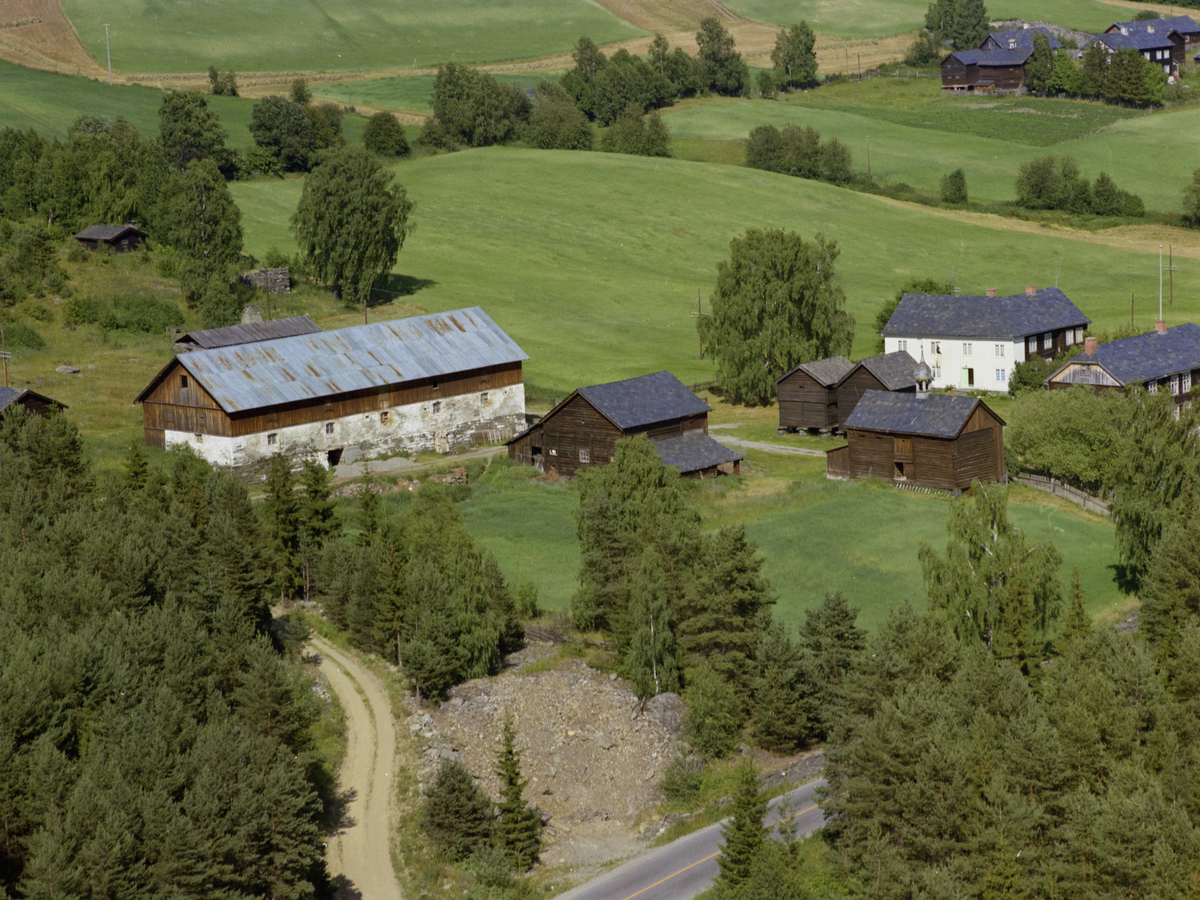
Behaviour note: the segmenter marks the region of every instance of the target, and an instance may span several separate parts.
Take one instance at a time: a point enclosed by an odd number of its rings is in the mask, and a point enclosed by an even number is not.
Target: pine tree
[[[298,539],[298,550],[306,601],[311,597],[316,561],[327,540],[337,531],[338,524],[334,509],[337,503],[331,499],[330,470],[307,459],[301,471],[302,494],[299,503],[299,515],[300,527]]]
[[[125,458],[123,475],[125,484],[131,491],[138,492],[145,486],[149,473],[149,467],[140,442],[135,440],[131,442],[129,450]]]
[[[502,746],[497,755],[496,775],[501,781],[500,816],[497,827],[497,836],[512,867],[518,871],[526,871],[538,861],[541,847],[540,819],[536,812],[528,808],[523,798],[523,791],[529,782],[521,777],[520,754],[515,747],[516,734],[511,718],[506,718],[502,735]]]
[[[765,748],[780,752],[792,752],[801,748],[820,731],[822,720],[819,689],[816,682],[814,662],[788,636],[786,627],[780,622],[772,620],[762,633],[757,652],[757,661],[760,674],[754,683],[752,705],[757,743]]]
[[[767,799],[760,787],[758,771],[752,760],[747,759],[739,766],[737,774],[738,783],[732,804],[732,815],[728,824],[721,829],[724,842],[722,853],[718,858],[719,871],[718,882],[728,888],[736,888],[749,881],[767,838],[767,830],[763,824],[767,810]]]
[[[266,521],[268,545],[271,559],[273,577],[281,601],[293,596],[300,585],[299,545],[301,524],[299,503],[295,494],[290,461],[279,452],[270,456],[270,467],[268,472],[263,510]]]
[[[1140,590],[1140,625],[1162,662],[1169,660],[1176,652],[1181,629],[1187,621],[1200,618],[1200,537],[1197,527],[1200,522],[1195,512],[1193,495],[1189,493],[1178,518],[1154,551]]]
[[[1086,637],[1092,632],[1092,621],[1084,607],[1086,599],[1081,585],[1079,572],[1077,568],[1072,572],[1072,581],[1067,602],[1067,610],[1061,634],[1059,640],[1060,650],[1075,641]]]
[[[442,850],[449,861],[456,862],[466,859],[480,846],[490,842],[494,829],[491,801],[475,783],[471,774],[459,760],[443,760],[432,782],[426,791],[421,814],[422,827]]]

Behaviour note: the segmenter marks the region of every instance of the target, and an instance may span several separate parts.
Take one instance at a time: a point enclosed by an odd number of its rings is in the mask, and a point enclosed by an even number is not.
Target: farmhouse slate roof
[[[971,49],[952,52],[950,56],[957,59],[965,65],[979,65],[991,67],[1006,66],[1023,66],[1032,51],[1020,50],[993,50]]]
[[[915,370],[918,362],[906,351],[896,351],[892,353],[863,359],[858,365],[868,370],[891,391],[900,390],[907,387],[915,387]],[[840,381],[844,381],[851,376],[848,372]]]
[[[1192,17],[1184,15],[1159,19],[1143,20],[1123,22],[1114,22],[1108,29],[1124,29],[1130,33],[1139,32],[1148,32],[1153,27],[1155,33],[1169,34],[1173,29],[1182,35],[1193,34],[1200,34],[1200,26]]]
[[[202,349],[211,349],[299,335],[320,333],[321,329],[306,315],[262,322],[237,324],[219,328],[190,332],[177,339],[176,343],[192,343]]]
[[[1144,31],[1133,31],[1128,34],[1124,34],[1120,32],[1104,33],[1097,35],[1084,49],[1094,43],[1102,43],[1115,51],[1127,48],[1131,48],[1141,51],[1165,49],[1173,48],[1173,43],[1169,38],[1169,31],[1161,33],[1151,33]]]
[[[783,375],[776,379],[777,384],[798,371],[803,371],[824,387],[828,387],[838,382],[846,374],[854,368],[854,364],[841,355],[803,363],[794,367]]]
[[[27,388],[0,387],[0,413],[27,397],[38,400],[46,404],[52,404],[65,409],[65,404]]]
[[[685,474],[741,460],[742,456],[721,444],[702,431],[686,431],[682,435],[653,441],[665,465],[677,467],[681,474]]]
[[[1166,329],[1163,333],[1153,332],[1115,341],[1099,346],[1095,354],[1081,354],[1071,359],[1047,378],[1048,383],[1069,366],[1079,364],[1097,364],[1123,385],[1136,380],[1147,382],[1173,375],[1200,369],[1200,324],[1186,323]]]
[[[199,350],[178,355],[135,399],[138,403],[148,396],[175,362],[184,367],[228,414],[330,396],[525,360],[529,358],[479,306],[448,312],[219,348]]]
[[[76,240],[85,240],[111,241],[130,231],[140,234],[139,229],[131,225],[110,226],[106,225],[91,225],[75,235]]]
[[[937,337],[1015,338],[1052,331],[1056,329],[1086,325],[1091,322],[1058,288],[1046,288],[1031,294],[991,297],[983,296],[926,294],[905,294],[882,332],[886,336]]]
[[[937,394],[920,397],[914,394],[877,391],[866,391],[843,426],[846,430],[859,429],[889,433],[952,438],[959,434],[981,401],[976,398],[961,397]]]
[[[997,43],[1001,49],[1008,49],[1010,40],[1016,40],[1016,49],[1027,51],[1031,54],[1033,47],[1033,36],[1037,33],[1043,34],[1048,38],[1050,49],[1061,49],[1062,45],[1053,34],[1046,27],[1037,26],[1029,28],[1014,29],[990,33],[983,43],[986,43],[989,38]]]
[[[634,378],[581,388],[577,391],[620,429],[624,430],[710,411],[710,407],[667,370]]]

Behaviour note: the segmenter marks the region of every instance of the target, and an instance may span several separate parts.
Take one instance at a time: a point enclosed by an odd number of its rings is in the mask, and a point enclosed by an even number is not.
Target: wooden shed
[[[914,376],[917,362],[907,351],[901,350],[864,359],[850,369],[836,384],[836,402],[837,424],[840,429],[852,413],[862,396],[868,391],[884,391],[910,393],[916,393],[916,382]]]
[[[665,464],[677,467],[683,475],[699,478],[725,474],[739,474],[741,456],[708,437],[707,416],[711,408],[669,372],[663,371],[640,377],[577,389],[532,426],[508,442],[509,458],[568,477],[581,470],[611,462],[619,439],[644,433],[656,446]]]
[[[841,378],[854,368],[854,364],[842,356],[835,356],[798,365],[776,380],[780,420],[780,428],[790,431],[807,430],[830,431],[839,424],[836,387]]]
[[[140,231],[135,223],[129,223],[120,226],[92,225],[75,235],[75,239],[88,250],[96,250],[105,245],[118,253],[139,249],[145,241],[145,234]]]
[[[978,398],[870,391],[864,395],[845,424],[848,445],[827,454],[827,476],[835,478],[876,477],[891,482],[951,491],[966,490],[974,479],[987,483],[1004,478],[1003,421]]]
[[[67,409],[66,405],[58,401],[27,388],[20,388],[0,387],[0,420],[9,411],[19,406],[34,414],[48,418],[55,409]]]

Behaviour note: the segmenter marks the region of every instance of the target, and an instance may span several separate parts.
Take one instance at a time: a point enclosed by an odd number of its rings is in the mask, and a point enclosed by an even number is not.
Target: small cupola
[[[933,375],[932,371],[924,359],[923,343],[922,343],[920,360],[914,369],[913,375],[916,386],[916,393],[917,397],[923,399],[928,397]]]

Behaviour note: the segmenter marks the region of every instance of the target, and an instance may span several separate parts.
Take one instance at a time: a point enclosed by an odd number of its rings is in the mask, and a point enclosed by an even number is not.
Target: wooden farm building
[[[389,453],[435,450],[445,452],[462,445],[503,440],[524,426],[523,351],[478,307],[444,313],[193,351],[175,356],[135,399],[143,405],[145,436],[148,445],[168,448],[182,443],[213,464],[232,467],[248,477],[264,475],[268,457],[278,452],[297,460],[309,459],[331,465]]]
[[[1048,30],[1037,27],[990,33],[978,47],[950,53],[941,63],[942,90],[974,92],[1007,91],[1017,92],[1024,89],[1026,77],[1025,64],[1033,52],[1033,35],[1040,32],[1046,35],[1052,50],[1061,49],[1061,44]]]
[[[508,442],[509,458],[567,477],[582,469],[611,462],[618,439],[645,433],[659,451],[665,465],[677,467],[682,475],[700,478],[739,473],[741,456],[709,438],[707,417],[711,408],[669,372],[663,371],[640,377],[577,389],[532,426]]]
[[[917,387],[914,374],[918,363],[905,349],[862,360],[841,378],[836,387],[838,424],[842,428],[866,391],[883,391],[907,393],[915,393]]]
[[[1200,325],[1189,323],[1169,328],[1159,321],[1154,332],[1098,345],[1096,338],[1085,338],[1085,352],[1071,359],[1047,378],[1045,382],[1050,390],[1061,390],[1077,385],[1091,386],[1096,390],[1123,390],[1132,382],[1140,382],[1151,392],[1169,391],[1178,409],[1191,400],[1191,388],[1200,381]]]
[[[27,388],[20,388],[0,387],[0,420],[8,412],[18,407],[23,407],[31,413],[48,418],[54,409],[67,409],[66,405],[60,402]]]
[[[224,327],[187,333],[175,340],[174,349],[178,352],[190,352],[194,350],[219,348],[301,335],[320,333],[321,329],[306,315],[282,319],[242,323]]]
[[[1183,67],[1190,52],[1200,45],[1200,27],[1189,15],[1165,18],[1112,23],[1105,32],[1096,36],[1084,49],[1096,43],[1110,54],[1129,48],[1136,50],[1142,57],[1162,67],[1164,73],[1168,74]]]
[[[802,430],[832,431],[839,424],[837,404],[837,385],[841,378],[854,368],[854,364],[842,356],[801,363],[776,380],[781,428],[791,431]]]
[[[88,250],[96,250],[107,246],[118,253],[138,249],[145,242],[145,234],[138,229],[136,223],[129,223],[120,226],[92,225],[75,235],[75,239]]]
[[[953,396],[867,391],[845,423],[847,445],[827,453],[827,476],[837,478],[877,477],[887,481],[950,491],[966,490],[974,479],[989,483],[1004,477],[1003,444],[1003,421],[979,399]]]

